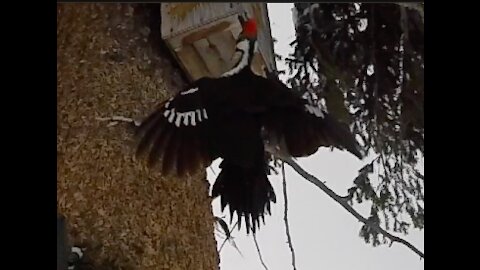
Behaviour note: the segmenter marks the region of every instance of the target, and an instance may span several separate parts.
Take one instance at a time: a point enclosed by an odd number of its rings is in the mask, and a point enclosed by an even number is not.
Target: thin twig
[[[123,122],[132,123],[136,126],[140,126],[141,122],[140,121],[135,119],[122,116],[114,116],[110,117],[96,117],[95,119],[98,121],[104,121],[119,122]]]
[[[263,260],[261,252],[256,238],[256,234],[254,233],[253,235],[253,239],[259,256],[260,261],[263,266],[265,270],[269,270],[264,261]]]
[[[287,240],[291,252],[292,262],[293,269],[296,270],[295,255],[295,253],[292,242],[289,228],[288,217],[287,212],[288,214],[288,205],[287,194],[286,181],[284,163],[286,162],[282,162],[282,166],[283,184],[284,205],[284,218]]]
[[[214,176],[218,176],[217,175],[212,166],[209,166],[209,167],[211,171],[214,175]]]
[[[233,231],[236,227],[238,223],[238,220],[237,220],[233,227],[231,229],[225,240],[223,242],[219,250],[219,254],[220,253],[224,245],[231,237],[231,235]]]
[[[323,191],[330,197],[338,203],[345,209],[361,222],[368,226],[372,229],[388,238],[393,242],[397,242],[403,244],[409,248],[423,259],[425,254],[422,252],[411,243],[399,237],[393,235],[388,232],[379,226],[379,225],[372,222],[367,219],[360,214],[350,205],[346,199],[338,195],[318,179],[301,168],[301,166],[295,162],[292,158],[287,158],[283,157],[282,160],[288,164],[299,174],[304,178],[315,185]]]

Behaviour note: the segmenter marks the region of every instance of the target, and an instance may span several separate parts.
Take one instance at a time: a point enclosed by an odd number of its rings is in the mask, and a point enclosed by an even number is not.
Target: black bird
[[[362,159],[360,147],[346,125],[341,124],[317,106],[302,98],[278,80],[262,77],[253,73],[250,67],[256,46],[257,28],[254,20],[239,18],[243,29],[237,41],[237,50],[241,55],[237,64],[230,70],[218,78],[204,77],[190,84],[186,89],[160,104],[141,124],[136,133],[141,138],[137,150],[137,156],[147,155],[149,167],[159,163],[163,174],[175,173],[181,176],[209,166],[214,159],[222,158],[221,171],[216,180],[212,192],[213,197],[221,196],[222,211],[228,205],[232,216],[236,212],[238,216],[240,229],[243,217],[248,232],[259,227],[259,217],[264,221],[264,213],[270,214],[270,202],[276,202],[275,193],[267,177],[269,170],[265,152],[265,140],[269,140],[269,145],[275,147],[285,155],[299,157],[311,155],[321,146],[345,149]]]

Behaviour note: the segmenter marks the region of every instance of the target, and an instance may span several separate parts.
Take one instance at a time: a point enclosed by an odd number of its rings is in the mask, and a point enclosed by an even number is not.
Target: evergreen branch
[[[411,243],[399,237],[393,235],[388,232],[377,224],[371,221],[364,217],[360,214],[349,204],[345,198],[338,195],[324,184],[319,179],[305,171],[302,167],[291,158],[281,157],[284,162],[288,164],[299,174],[308,181],[315,185],[323,191],[330,197],[338,203],[358,220],[366,225],[375,231],[383,235],[391,240],[391,245],[395,242],[401,243],[406,246],[418,255],[423,259],[425,254],[422,252]]]

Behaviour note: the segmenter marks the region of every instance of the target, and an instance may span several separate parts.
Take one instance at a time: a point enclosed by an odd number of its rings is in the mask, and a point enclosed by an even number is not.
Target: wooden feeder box
[[[246,13],[250,16],[256,18],[258,30],[258,49],[254,57],[252,67],[253,72],[259,75],[265,76],[265,67],[270,71],[276,70],[270,26],[266,3],[161,3],[161,32],[163,38],[185,72],[192,81],[206,76],[217,77],[232,68],[239,58],[239,54],[235,52],[236,39],[241,31],[241,26],[237,16]]]

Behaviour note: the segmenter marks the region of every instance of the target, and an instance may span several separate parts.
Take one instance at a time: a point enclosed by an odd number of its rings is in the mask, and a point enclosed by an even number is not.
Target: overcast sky
[[[289,207],[288,211],[291,236],[296,254],[296,264],[298,270],[326,269],[331,270],[417,270],[424,269],[424,261],[403,245],[396,243],[391,247],[385,246],[373,247],[358,236],[361,225],[354,217],[323,192],[300,176],[285,164]],[[272,206],[272,216],[265,217],[266,225],[261,227],[257,235],[263,258],[270,270],[292,270],[290,252],[286,239],[283,217],[284,206],[281,175],[269,177],[277,196],[277,203]],[[297,161],[307,171],[323,181],[339,195],[345,195],[358,171],[369,160],[361,161],[346,152],[321,149],[315,154]],[[220,266],[222,270],[264,270],[259,260],[252,237],[247,235],[243,227],[241,231],[234,230],[235,243],[243,254],[241,256],[234,247],[227,243],[220,254]],[[285,56],[293,50],[288,44],[295,38],[291,11],[293,3],[268,3],[272,34],[278,41],[275,45],[275,52]],[[401,236],[424,252],[424,231],[412,231],[408,236]],[[215,199],[213,208],[215,216],[225,216],[228,223],[229,217],[227,210],[221,213],[219,199]],[[369,211],[368,207],[360,208],[356,206],[357,210],[366,217]],[[208,178],[212,185],[216,176],[208,169]],[[217,160],[212,166],[215,173],[219,172]],[[277,62],[278,69],[285,69],[283,63]],[[217,240],[219,247],[223,240],[219,235]]]

